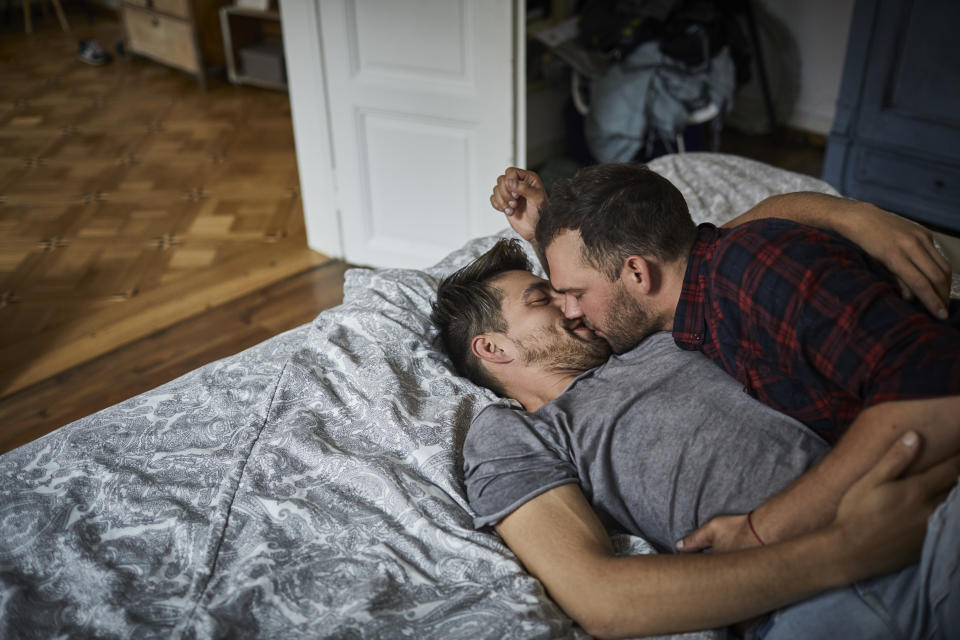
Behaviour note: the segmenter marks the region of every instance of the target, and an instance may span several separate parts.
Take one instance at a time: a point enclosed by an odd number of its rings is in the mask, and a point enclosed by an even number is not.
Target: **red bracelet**
[[[753,510],[747,514],[747,523],[751,532],[762,547],[765,544],[761,538],[758,534],[752,522],[752,518]]]

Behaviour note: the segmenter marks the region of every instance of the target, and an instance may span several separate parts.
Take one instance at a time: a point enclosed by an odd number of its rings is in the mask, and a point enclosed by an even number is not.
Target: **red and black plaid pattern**
[[[783,220],[768,219],[747,223],[726,231],[709,224],[700,225],[687,269],[672,331],[679,347],[700,351],[741,382],[755,398],[805,423],[830,442],[835,442],[864,407],[887,401],[960,394],[960,330],[927,314],[918,304],[904,301],[891,274],[878,262],[838,235]]]

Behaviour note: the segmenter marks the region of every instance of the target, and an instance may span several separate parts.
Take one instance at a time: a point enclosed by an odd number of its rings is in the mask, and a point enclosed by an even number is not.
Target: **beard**
[[[615,354],[620,354],[630,350],[637,346],[643,339],[656,331],[662,319],[630,295],[622,284],[618,282],[612,305],[604,319],[604,326],[599,328]]]
[[[540,366],[552,371],[565,371],[584,372],[603,364],[610,356],[610,348],[606,341],[598,337],[585,339],[560,326],[552,326],[539,332],[535,337],[516,342],[521,351],[522,364]]]

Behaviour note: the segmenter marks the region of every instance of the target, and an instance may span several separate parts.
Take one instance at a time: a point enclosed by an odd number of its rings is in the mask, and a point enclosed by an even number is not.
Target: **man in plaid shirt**
[[[765,200],[762,211],[741,216],[732,230],[693,224],[681,193],[667,180],[640,165],[596,165],[557,185],[541,211],[546,195],[535,173],[510,168],[498,181],[490,202],[507,215],[512,227],[539,248],[554,287],[565,296],[565,315],[581,319],[619,353],[628,350],[653,331],[672,331],[680,347],[700,350],[745,385],[746,390],[766,403],[803,421],[836,445],[831,454],[793,485],[751,513],[717,518],[678,543],[682,551],[739,549],[790,538],[831,522],[839,499],[897,437],[911,429],[923,434],[925,451],[911,470],[921,470],[960,451],[960,331],[946,323],[950,267],[933,245],[928,231],[905,220],[901,221],[915,247],[885,246],[883,237],[867,250],[905,278],[933,315],[901,298],[897,282],[884,267],[839,236],[783,220],[755,220],[761,216],[798,218],[838,231],[854,228],[882,212],[868,204],[817,194],[792,194]]]
[[[829,442],[834,444],[865,407],[891,401],[960,394],[960,333],[948,323],[934,320],[925,310],[895,294],[893,278],[884,267],[844,239],[830,233],[778,219],[764,219],[726,230],[707,224],[698,226],[673,324],[674,341],[685,350],[699,350],[740,381],[751,395],[808,425]]]

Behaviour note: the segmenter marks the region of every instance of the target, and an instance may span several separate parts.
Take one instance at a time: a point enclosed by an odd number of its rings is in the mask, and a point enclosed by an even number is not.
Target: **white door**
[[[330,228],[321,229],[331,218],[330,187],[342,236],[342,256],[356,264],[420,268],[428,266],[473,237],[494,232],[506,226],[502,217],[490,208],[488,198],[494,179],[508,165],[522,162],[522,131],[517,131],[513,0],[320,0],[317,18],[312,18],[300,2],[283,2],[284,35],[305,210],[311,246],[331,254]],[[325,96],[298,94],[298,82],[317,68],[296,56],[310,57],[313,45],[295,42],[310,31],[309,20],[319,20],[319,44]],[[336,179],[324,187],[324,177],[308,187],[312,174],[328,162]],[[319,128],[317,114],[326,115],[328,142],[315,130],[310,141],[301,139],[301,132]],[[326,145],[333,151],[329,158],[320,158],[314,144]],[[304,154],[319,159],[305,167]]]

